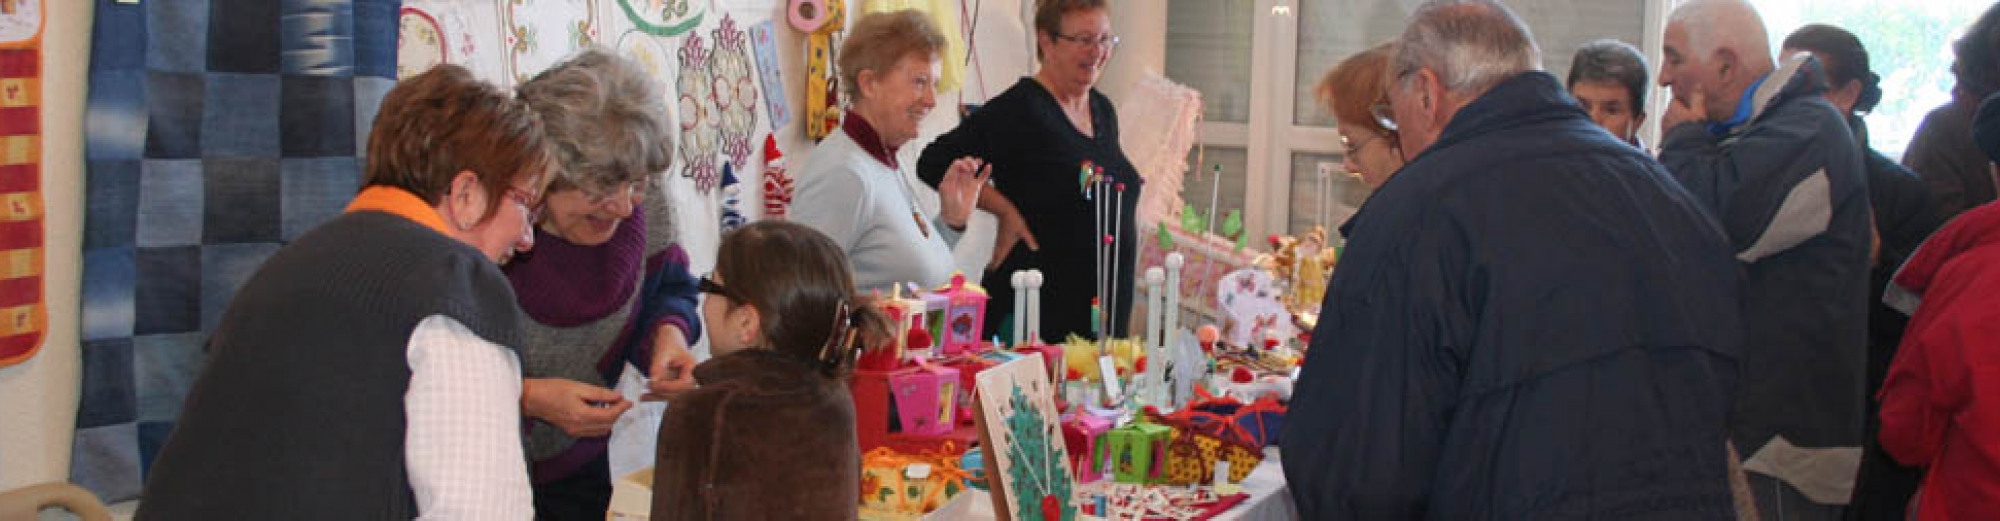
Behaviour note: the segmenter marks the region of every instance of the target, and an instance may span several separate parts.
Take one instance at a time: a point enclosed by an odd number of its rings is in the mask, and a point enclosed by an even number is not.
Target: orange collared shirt
[[[345,209],[344,214],[359,211],[379,211],[403,217],[424,225],[450,237],[452,232],[436,209],[414,194],[404,189],[388,186],[377,185],[365,188],[355,197]]]

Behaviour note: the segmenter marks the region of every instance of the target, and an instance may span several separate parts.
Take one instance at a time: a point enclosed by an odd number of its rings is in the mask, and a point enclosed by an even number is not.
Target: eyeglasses
[[[1379,135],[1372,135],[1358,141],[1351,140],[1345,135],[1340,135],[1339,138],[1347,157],[1358,157],[1361,150],[1374,141],[1381,138]]]
[[[623,183],[614,187],[610,191],[601,192],[591,189],[584,189],[583,193],[588,203],[593,206],[598,206],[613,200],[617,197],[634,198],[643,198],[649,187],[649,182],[643,179]]]
[[[530,222],[536,221],[542,210],[542,202],[538,196],[531,192],[510,186],[503,194],[506,198],[519,205],[527,212]]]
[[[1389,131],[1398,131],[1398,126],[1394,118],[1393,110],[1387,101],[1379,101],[1370,107],[1370,114],[1378,125]]]
[[[1093,47],[1103,47],[1109,49],[1115,49],[1121,41],[1120,37],[1108,34],[1095,36],[1091,35],[1073,35],[1053,34],[1054,38],[1071,42],[1079,45]]]
[[[721,284],[713,281],[710,276],[704,276],[698,279],[697,288],[699,292],[721,296],[725,298],[732,298],[725,287]]]

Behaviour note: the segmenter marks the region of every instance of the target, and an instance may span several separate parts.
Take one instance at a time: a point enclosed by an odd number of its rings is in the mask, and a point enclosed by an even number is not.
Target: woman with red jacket
[[[1902,464],[1927,466],[1928,474],[1915,502],[1917,520],[2000,519],[2000,206],[1989,203],[1963,213],[1929,238],[1900,270],[1884,301],[1903,310],[1916,309],[1880,394],[1882,427],[1878,437],[1884,448]],[[2000,95],[1983,102],[1974,125],[1975,138],[1989,157],[2000,161]]]

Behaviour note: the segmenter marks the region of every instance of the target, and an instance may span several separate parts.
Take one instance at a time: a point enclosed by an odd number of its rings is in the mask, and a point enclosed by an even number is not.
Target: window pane
[[[1335,154],[1294,153],[1292,157],[1290,184],[1290,214],[1287,232],[1293,235],[1307,232],[1316,224],[1324,226],[1334,243],[1339,243],[1337,228],[1356,212],[1373,191],[1341,167],[1342,157]],[[1318,172],[1320,163],[1330,163],[1333,168],[1325,183],[1323,192]]]
[[[1322,2],[1302,2],[1298,9],[1299,16],[1296,88],[1293,120],[1297,125],[1332,126],[1332,119],[1314,98],[1313,88],[1327,71],[1345,57],[1399,36],[1408,16],[1408,7],[1417,3],[1400,0],[1335,0]],[[1528,25],[1541,52],[1544,68],[1559,79],[1565,78],[1574,52],[1584,44],[1603,38],[1615,38],[1637,46],[1643,41],[1645,0],[1514,0],[1505,3]]]
[[[1249,122],[1252,34],[1256,3],[1252,0],[1171,0],[1169,5],[1166,53],[1166,77],[1202,92],[1205,120],[1217,122]]]
[[[1752,0],[1768,27],[1772,48],[1777,51],[1785,37],[1806,24],[1819,23],[1840,27],[1858,36],[1870,56],[1870,69],[1881,77],[1882,98],[1872,113],[1865,117],[1871,147],[1892,158],[1900,158],[1912,135],[1928,112],[1948,102],[1955,79],[1950,71],[1954,58],[1950,45],[1991,3],[1981,2],[1905,2],[1898,0],[1852,0],[1841,2],[1790,0]]]
[[[1398,36],[1405,24],[1407,13],[1400,0],[1333,0],[1301,2],[1295,8],[1298,19],[1298,28],[1294,124],[1310,126],[1333,126],[1333,118],[1315,97],[1314,88],[1328,70],[1345,57]]]
[[[1205,215],[1209,213],[1212,203],[1217,220],[1211,224],[1216,233],[1220,233],[1221,216],[1226,216],[1230,210],[1243,210],[1245,203],[1248,155],[1246,149],[1238,147],[1207,146],[1204,154],[1203,147],[1198,146],[1189,154],[1188,163],[1192,167],[1183,182],[1182,198],[1185,204],[1193,206],[1195,210]],[[1215,169],[1219,164],[1221,171],[1219,182],[1220,197],[1212,199],[1218,184]]]

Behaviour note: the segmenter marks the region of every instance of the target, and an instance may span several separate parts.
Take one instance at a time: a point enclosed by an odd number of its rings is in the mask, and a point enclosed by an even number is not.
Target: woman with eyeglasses
[[[655,393],[689,387],[694,359],[687,348],[700,337],[695,278],[687,272],[688,256],[675,241],[671,207],[651,179],[670,165],[673,145],[661,90],[637,64],[594,48],[551,68],[518,87],[519,94],[547,125],[557,173],[535,218],[534,239],[540,247],[506,266],[507,276],[527,317],[522,374],[521,410],[531,421],[524,439],[534,485],[536,511],[544,519],[602,519],[610,504],[611,482],[607,443],[616,420],[635,404],[613,388],[628,362],[649,377],[648,388]]]
[[[1103,307],[1113,336],[1124,336],[1129,314],[1134,261],[1138,255],[1135,211],[1142,192],[1142,179],[1119,145],[1118,117],[1109,99],[1094,88],[1120,39],[1113,34],[1106,0],[1040,0],[1035,13],[1036,45],[1040,68],[988,102],[926,148],[918,164],[918,175],[933,186],[941,183],[952,162],[961,157],[985,158],[993,167],[992,183],[977,198],[978,207],[998,217],[996,241],[983,283],[990,296],[989,309],[1009,309],[1015,297],[1008,279],[1013,271],[1033,268],[1045,273],[1041,339],[1060,340],[1071,334],[1094,338],[1092,302],[1098,291],[1097,249],[1110,231],[1097,228],[1099,206],[1104,204],[1106,227],[1117,224],[1117,257],[1106,260],[1116,292]],[[1082,172],[1086,166],[1101,168],[1106,187],[1096,194]],[[984,335],[997,333],[1005,320],[986,320]]]
[[[1348,57],[1329,70],[1314,89],[1318,97],[1332,112],[1343,147],[1344,166],[1370,190],[1378,188],[1401,168],[1405,161],[1388,107],[1386,93],[1383,86],[1393,48],[1393,43],[1384,43]]]
[[[456,65],[442,65],[400,82],[383,97],[369,136],[362,189],[343,212],[274,252],[236,293],[204,347],[206,360],[157,459],[151,464],[137,519],[323,519],[368,520],[447,519],[528,520],[533,514],[519,431],[521,320],[498,264],[515,251],[531,248],[523,232],[550,172],[543,127],[526,105]]]
[[[856,519],[861,485],[854,405],[845,381],[859,347],[887,338],[887,323],[869,300],[857,294],[842,247],[812,228],[785,221],[759,221],[728,233],[722,240],[713,274],[701,280],[702,316],[709,325],[712,357],[692,370],[699,389],[675,393],[661,429],[656,452],[651,517],[656,520],[735,519]]]

